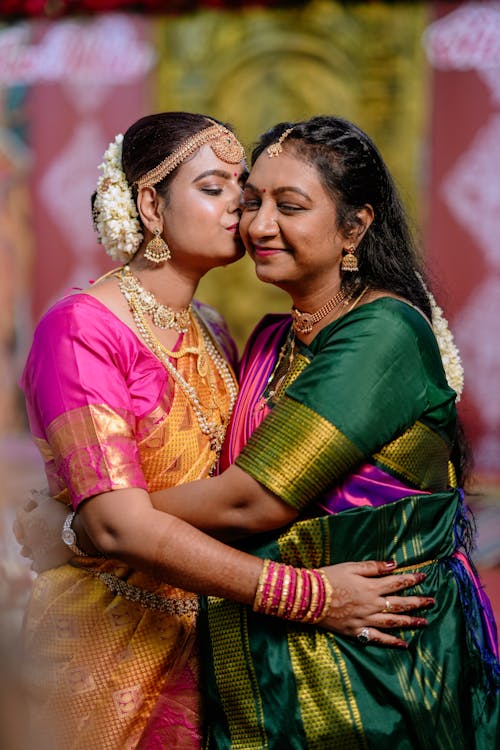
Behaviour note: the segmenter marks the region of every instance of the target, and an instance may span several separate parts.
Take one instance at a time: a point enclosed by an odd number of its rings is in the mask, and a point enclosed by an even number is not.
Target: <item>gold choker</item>
[[[153,293],[143,288],[139,280],[132,272],[129,266],[125,264],[120,271],[119,276],[119,283],[120,289],[129,303],[131,294],[134,298],[135,304],[143,314],[148,315],[156,326],[162,330],[173,329],[179,333],[186,333],[189,329],[191,321],[191,304],[186,308],[177,311],[166,305],[159,303]]]
[[[314,313],[302,312],[293,306],[291,313],[293,321],[292,326],[295,333],[302,334],[308,334],[312,332],[313,327],[337,307],[346,297],[345,291],[341,289],[334,297],[329,300],[320,308]]]

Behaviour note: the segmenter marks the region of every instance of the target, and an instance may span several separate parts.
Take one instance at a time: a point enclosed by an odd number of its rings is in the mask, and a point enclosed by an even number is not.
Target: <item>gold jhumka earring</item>
[[[149,241],[149,242],[144,253],[144,258],[152,263],[159,264],[168,261],[171,257],[171,252],[167,244],[161,236],[161,231],[158,227],[153,230],[155,235],[153,239]]]
[[[342,258],[340,267],[342,272],[358,272],[359,269],[358,264],[358,260],[355,254],[355,247],[356,246],[352,245],[345,249],[345,254]]]

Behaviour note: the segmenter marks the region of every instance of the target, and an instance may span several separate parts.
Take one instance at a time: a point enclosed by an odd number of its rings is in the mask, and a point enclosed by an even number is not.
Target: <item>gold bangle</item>
[[[291,578],[290,566],[286,565],[283,579],[283,583],[279,606],[278,605],[277,616],[282,617],[286,608],[288,600],[288,596]]]
[[[322,621],[327,615],[332,601],[333,595],[333,588],[330,582],[323,570],[317,570],[318,573],[322,580],[324,587],[325,600],[322,608],[320,612],[314,620],[315,623]]]
[[[319,595],[319,584],[318,580],[316,576],[313,572],[308,570],[307,572],[309,577],[311,589],[309,604],[307,611],[302,619],[302,622],[307,623],[311,621],[317,606]]]
[[[294,602],[288,619],[293,620],[297,620],[297,615],[300,609],[302,596],[303,586],[302,569],[296,569],[297,577],[297,583],[295,593]]]
[[[266,582],[268,573],[269,566],[271,561],[267,558],[263,563],[259,576],[256,592],[253,605],[253,612],[259,612],[262,605],[262,598],[263,594],[264,586]]]

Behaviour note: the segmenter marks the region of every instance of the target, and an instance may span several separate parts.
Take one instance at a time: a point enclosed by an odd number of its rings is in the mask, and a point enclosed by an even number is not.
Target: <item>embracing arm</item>
[[[236,465],[232,465],[217,477],[206,479],[151,493],[152,504],[157,509],[176,516],[218,538],[226,540],[234,539],[282,527],[296,519],[298,512]]]
[[[107,493],[93,498],[83,504],[80,511],[81,521],[91,540],[103,554],[123,560],[137,568],[149,571],[175,585],[202,594],[219,596],[249,605],[253,605],[260,574],[263,567],[261,559],[227,546],[195,529],[181,520],[153,508],[148,494],[142,490],[131,489]],[[324,569],[330,581],[332,592],[327,613],[321,622],[323,626],[345,635],[355,636],[362,627],[371,626],[372,632],[371,639],[382,644],[405,647],[405,642],[392,634],[381,632],[377,628],[416,627],[426,624],[423,618],[400,614],[415,608],[428,606],[434,602],[427,597],[413,596],[402,598],[391,596],[406,588],[419,583],[426,577],[418,573],[387,576],[396,566],[392,563],[368,561],[355,563],[343,563]],[[382,612],[390,601],[392,612]]]
[[[260,559],[231,548],[204,534],[178,518],[158,510],[152,506],[148,493],[140,489],[132,488],[110,492],[94,497],[82,504],[79,514],[83,526],[90,539],[99,551],[107,557],[123,560],[132,566],[149,572],[173,585],[202,594],[212,594],[248,604],[252,604],[262,563]]]
[[[258,580],[263,568],[262,560],[227,546],[209,537],[180,520],[153,508],[146,492],[139,489],[126,489],[102,494],[89,499],[80,506],[74,526],[78,531],[78,541],[92,554],[97,550],[109,557],[120,559],[190,591],[223,597],[251,605],[254,601]],[[422,581],[425,576],[415,573],[389,575],[395,570],[395,564],[373,561],[337,564],[324,569],[332,588],[330,605],[321,625],[340,634],[356,636],[362,628],[370,627],[371,641],[390,646],[405,647],[405,642],[395,635],[383,632],[384,628],[413,628],[426,624],[424,619],[407,614],[412,610],[432,605],[433,600],[424,596],[398,596],[399,592]],[[61,542],[61,527],[66,514],[64,507],[45,493],[40,493],[18,514],[16,536],[26,556],[35,558],[34,570],[43,570],[46,566],[38,564],[40,533],[44,542],[52,538],[51,548],[59,544],[60,550],[58,560],[51,556],[51,566],[68,562],[68,551]],[[89,537],[95,549],[86,545]],[[386,611],[389,603],[391,611]]]

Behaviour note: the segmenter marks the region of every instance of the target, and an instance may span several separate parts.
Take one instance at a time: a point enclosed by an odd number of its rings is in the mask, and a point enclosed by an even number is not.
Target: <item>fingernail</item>
[[[395,568],[397,563],[395,561],[389,560],[391,561],[385,561],[384,564],[385,568],[390,569],[391,569]]]
[[[427,577],[425,573],[417,573],[416,576],[418,582],[424,581],[426,577]]]
[[[419,627],[427,625],[427,620],[424,618],[415,618],[414,623],[415,626]]]
[[[408,648],[408,644],[404,641],[399,641],[394,645],[399,648],[406,649]]]
[[[435,599],[433,598],[429,598],[425,600],[425,602],[424,606],[433,606],[435,603]]]

